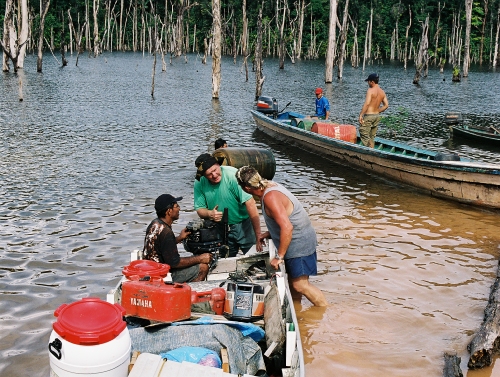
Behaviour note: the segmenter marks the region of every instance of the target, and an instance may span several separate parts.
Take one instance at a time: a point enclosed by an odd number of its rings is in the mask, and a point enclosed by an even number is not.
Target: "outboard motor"
[[[213,253],[218,252],[220,248],[223,244],[223,240],[218,231],[215,222],[208,220],[198,219],[200,220],[191,221],[186,225],[186,229],[191,232],[183,242],[185,250],[196,255],[206,253]]]
[[[447,112],[445,116],[445,123],[450,126],[463,124],[463,121],[462,114],[457,112]]]
[[[266,96],[260,96],[257,101],[256,108],[257,111],[272,117],[276,120],[278,113],[278,101],[274,98]]]

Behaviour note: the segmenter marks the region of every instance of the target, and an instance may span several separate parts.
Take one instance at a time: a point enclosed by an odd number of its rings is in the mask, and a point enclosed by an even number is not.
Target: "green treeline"
[[[248,20],[247,51],[252,56],[256,40],[258,12],[261,7],[263,11],[263,56],[277,56],[281,35],[285,43],[288,58],[316,59],[325,57],[328,45],[330,4],[337,4],[336,57],[341,46],[342,26],[347,2],[346,43],[344,59],[356,66],[366,57],[372,61],[376,59],[413,60],[417,54],[422,34],[422,25],[429,16],[428,37],[428,49],[430,64],[442,64],[458,53],[458,63],[464,47],[465,33],[465,0],[436,1],[416,0],[374,0],[370,2],[365,0],[261,0],[246,0],[246,16]],[[68,50],[75,51],[80,37],[80,52],[87,51],[95,53],[106,51],[157,51],[178,56],[187,52],[210,53],[212,22],[212,0],[51,0],[45,23],[43,39],[45,49],[60,50],[61,46]],[[470,62],[491,65],[498,60],[493,55],[498,52],[500,0],[479,0],[472,3],[472,13],[470,47]],[[234,56],[242,54],[243,22],[243,0],[221,0],[222,30],[222,54]],[[28,52],[38,50],[40,19],[40,4],[46,4],[48,0],[28,2],[29,31]],[[4,22],[6,2],[13,0],[7,0],[0,3],[0,14]],[[19,14],[22,0],[14,1],[14,14]],[[21,24],[16,18],[14,24]]]

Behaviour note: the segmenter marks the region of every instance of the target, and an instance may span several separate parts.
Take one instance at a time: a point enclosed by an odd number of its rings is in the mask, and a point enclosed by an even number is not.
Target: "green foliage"
[[[381,122],[386,128],[382,130],[382,134],[392,134],[401,132],[405,128],[405,124],[408,118],[409,110],[403,107],[398,107],[395,114],[388,115],[382,117]]]

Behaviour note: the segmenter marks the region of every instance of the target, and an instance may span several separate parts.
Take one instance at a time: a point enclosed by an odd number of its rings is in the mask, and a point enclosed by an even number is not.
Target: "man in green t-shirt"
[[[245,254],[256,242],[257,237],[261,232],[259,215],[254,198],[242,190],[237,181],[235,176],[237,169],[230,166],[221,166],[222,161],[217,159],[206,152],[199,156],[195,162],[197,173],[194,185],[194,207],[200,218],[213,220],[218,224],[220,233],[223,233],[222,217],[224,209],[228,208],[228,216],[229,232],[228,237],[229,257],[236,256],[239,249]],[[257,250],[261,252],[262,246],[257,244]]]

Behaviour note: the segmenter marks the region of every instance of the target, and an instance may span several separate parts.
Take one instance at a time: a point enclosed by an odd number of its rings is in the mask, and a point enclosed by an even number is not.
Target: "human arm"
[[[389,103],[387,98],[384,92],[384,98],[382,100],[382,107],[379,108],[379,113],[383,112],[384,111],[389,107]]]
[[[200,208],[196,210],[199,217],[205,219],[207,219],[218,222],[222,220],[222,218],[223,212],[219,211],[218,210],[218,205],[217,205],[211,210],[210,210],[206,208]]]
[[[179,235],[180,236],[175,237],[175,240],[177,244],[181,242],[185,239],[186,239],[189,234],[191,234],[191,232],[186,229],[188,228],[184,228]]]
[[[271,191],[265,196],[264,201],[266,214],[276,222],[280,229],[280,234],[279,247],[276,253],[276,258],[271,261],[273,268],[278,269],[279,265],[283,260],[290,244],[292,240],[293,226],[288,218],[293,208],[293,206],[287,197],[283,194],[277,191]]]
[[[203,254],[191,256],[189,257],[181,257],[179,261],[179,263],[174,266],[170,267],[177,268],[184,268],[203,263],[208,264],[210,264],[213,258],[212,254],[210,253],[203,253]]]
[[[363,116],[368,110],[371,100],[371,94],[369,89],[366,94],[365,102],[364,102],[363,106],[359,115],[359,123],[362,125],[364,122]]]
[[[246,208],[253,227],[257,242],[256,244],[256,248],[259,253],[263,250],[262,244],[259,240],[261,234],[260,219],[256,205],[255,199],[253,197],[248,200],[245,203]]]

